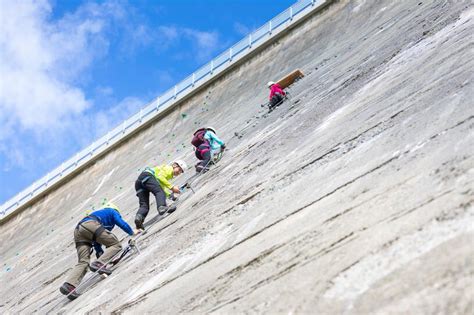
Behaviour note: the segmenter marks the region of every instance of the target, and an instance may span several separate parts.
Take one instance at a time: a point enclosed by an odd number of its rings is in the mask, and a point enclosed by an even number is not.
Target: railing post
[[[213,60],[211,60],[211,62],[210,67],[211,65],[210,73],[213,74],[214,66]]]
[[[249,34],[249,45],[248,43],[250,49],[252,46],[252,34]]]
[[[311,3],[312,6],[314,6],[315,2],[315,0],[312,0]]]
[[[175,84],[174,89],[174,97],[176,100],[177,96],[177,87]]]
[[[140,108],[139,115],[139,121],[141,124],[142,121],[143,116],[142,118],[142,116],[143,108]]]
[[[269,24],[269,34],[273,33],[272,32],[272,22],[270,19]]]
[[[232,48],[230,48],[229,51],[229,60],[231,63],[232,59]]]
[[[156,110],[157,109],[158,110],[160,106],[160,97],[158,97],[157,102]]]
[[[106,145],[110,145],[109,144],[111,137],[111,132],[110,130],[107,134],[106,139]]]
[[[123,123],[122,128],[122,134],[126,133],[125,132],[126,126],[126,119]]]
[[[294,20],[293,19],[293,10],[291,6],[290,8],[290,21]]]
[[[195,73],[193,73],[192,76],[192,85],[194,88],[195,82]]]

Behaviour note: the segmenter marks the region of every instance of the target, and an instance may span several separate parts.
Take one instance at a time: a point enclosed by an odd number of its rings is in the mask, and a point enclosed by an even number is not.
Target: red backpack
[[[193,138],[191,142],[191,144],[197,148],[202,144],[208,141],[204,138],[204,136],[207,130],[206,128],[202,128],[200,129],[199,129],[194,133]]]

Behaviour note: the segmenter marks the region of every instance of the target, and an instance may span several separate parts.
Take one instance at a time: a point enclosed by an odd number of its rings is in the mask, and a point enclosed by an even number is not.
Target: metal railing
[[[193,91],[199,86],[206,83],[220,73],[224,71],[235,62],[266,42],[272,37],[285,29],[295,21],[304,17],[327,2],[327,0],[301,0],[296,3],[216,57],[183,80],[148,104],[137,113],[103,136],[37,181],[0,206],[0,221],[33,198],[46,190],[72,172],[93,159],[148,121]]]

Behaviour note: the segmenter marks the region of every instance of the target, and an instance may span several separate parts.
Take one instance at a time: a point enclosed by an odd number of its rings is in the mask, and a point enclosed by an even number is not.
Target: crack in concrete
[[[244,205],[246,203],[250,201],[260,194],[264,189],[262,189],[249,196],[240,201],[231,207],[219,214],[217,215],[220,216],[224,215],[227,213],[231,211],[235,208],[240,205]]]
[[[285,174],[276,181],[279,182],[287,179],[287,177],[293,178],[299,175],[302,171],[308,167],[312,166],[318,162],[331,160],[335,159],[336,153],[340,152],[339,154],[341,155],[351,151],[360,145],[364,144],[367,140],[358,141],[364,137],[369,140],[394,126],[394,122],[390,123],[391,121],[405,111],[405,109],[403,109],[390,116],[389,118],[370,127],[365,130],[352,138],[349,139],[342,143],[338,143],[325,153],[301,166],[294,170]],[[325,163],[321,163],[320,165]]]
[[[421,208],[452,192],[454,190],[447,190],[435,196],[429,198],[420,204],[416,206],[406,210],[393,215],[380,222],[386,221],[391,222],[392,222]]]
[[[307,256],[301,261],[292,263],[284,268],[278,272],[271,275],[261,280],[254,284],[244,292],[240,294],[236,297],[217,306],[210,310],[211,313],[227,305],[235,302],[250,294],[259,288],[270,283],[279,279],[289,273],[298,266],[302,266],[306,265],[315,259],[333,251],[348,243],[343,241],[350,239],[351,242],[354,238],[355,232],[352,232],[335,241],[325,248],[312,255]],[[290,246],[290,242],[284,245]]]
[[[251,267],[254,268],[259,266],[263,264],[263,260],[277,250],[287,245],[288,244],[279,244],[281,245],[274,246],[264,251],[258,256],[245,263],[238,266],[218,277],[217,280],[222,282],[208,290],[205,293],[201,294],[205,296],[210,295],[215,296],[222,295],[224,291],[228,288],[228,283],[240,275],[244,269]],[[186,310],[186,312],[191,312],[195,311],[199,307],[202,302],[201,302]],[[194,296],[193,300],[197,299]]]

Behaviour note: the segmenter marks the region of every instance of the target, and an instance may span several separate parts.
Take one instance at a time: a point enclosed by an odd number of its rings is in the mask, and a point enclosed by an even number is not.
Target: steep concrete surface
[[[336,2],[224,77],[164,119],[150,126],[33,206],[0,227],[2,262],[0,304],[1,313],[111,313],[276,313],[420,313],[473,314],[474,159],[473,60],[474,10],[471,1],[368,1]],[[147,165],[182,157],[191,163],[190,135],[198,125],[214,125],[230,147],[219,165],[195,183],[196,194],[183,194],[177,211],[159,222],[139,242],[142,252],[122,264],[112,276],[93,287],[76,301],[50,309],[63,299],[57,290],[77,259],[72,238],[74,226],[90,205],[98,206],[105,197],[122,207],[125,218],[131,223],[138,204],[132,185],[140,170]],[[265,83],[294,69],[299,67],[308,75],[291,87],[291,100],[266,117],[258,105],[266,99]]]

